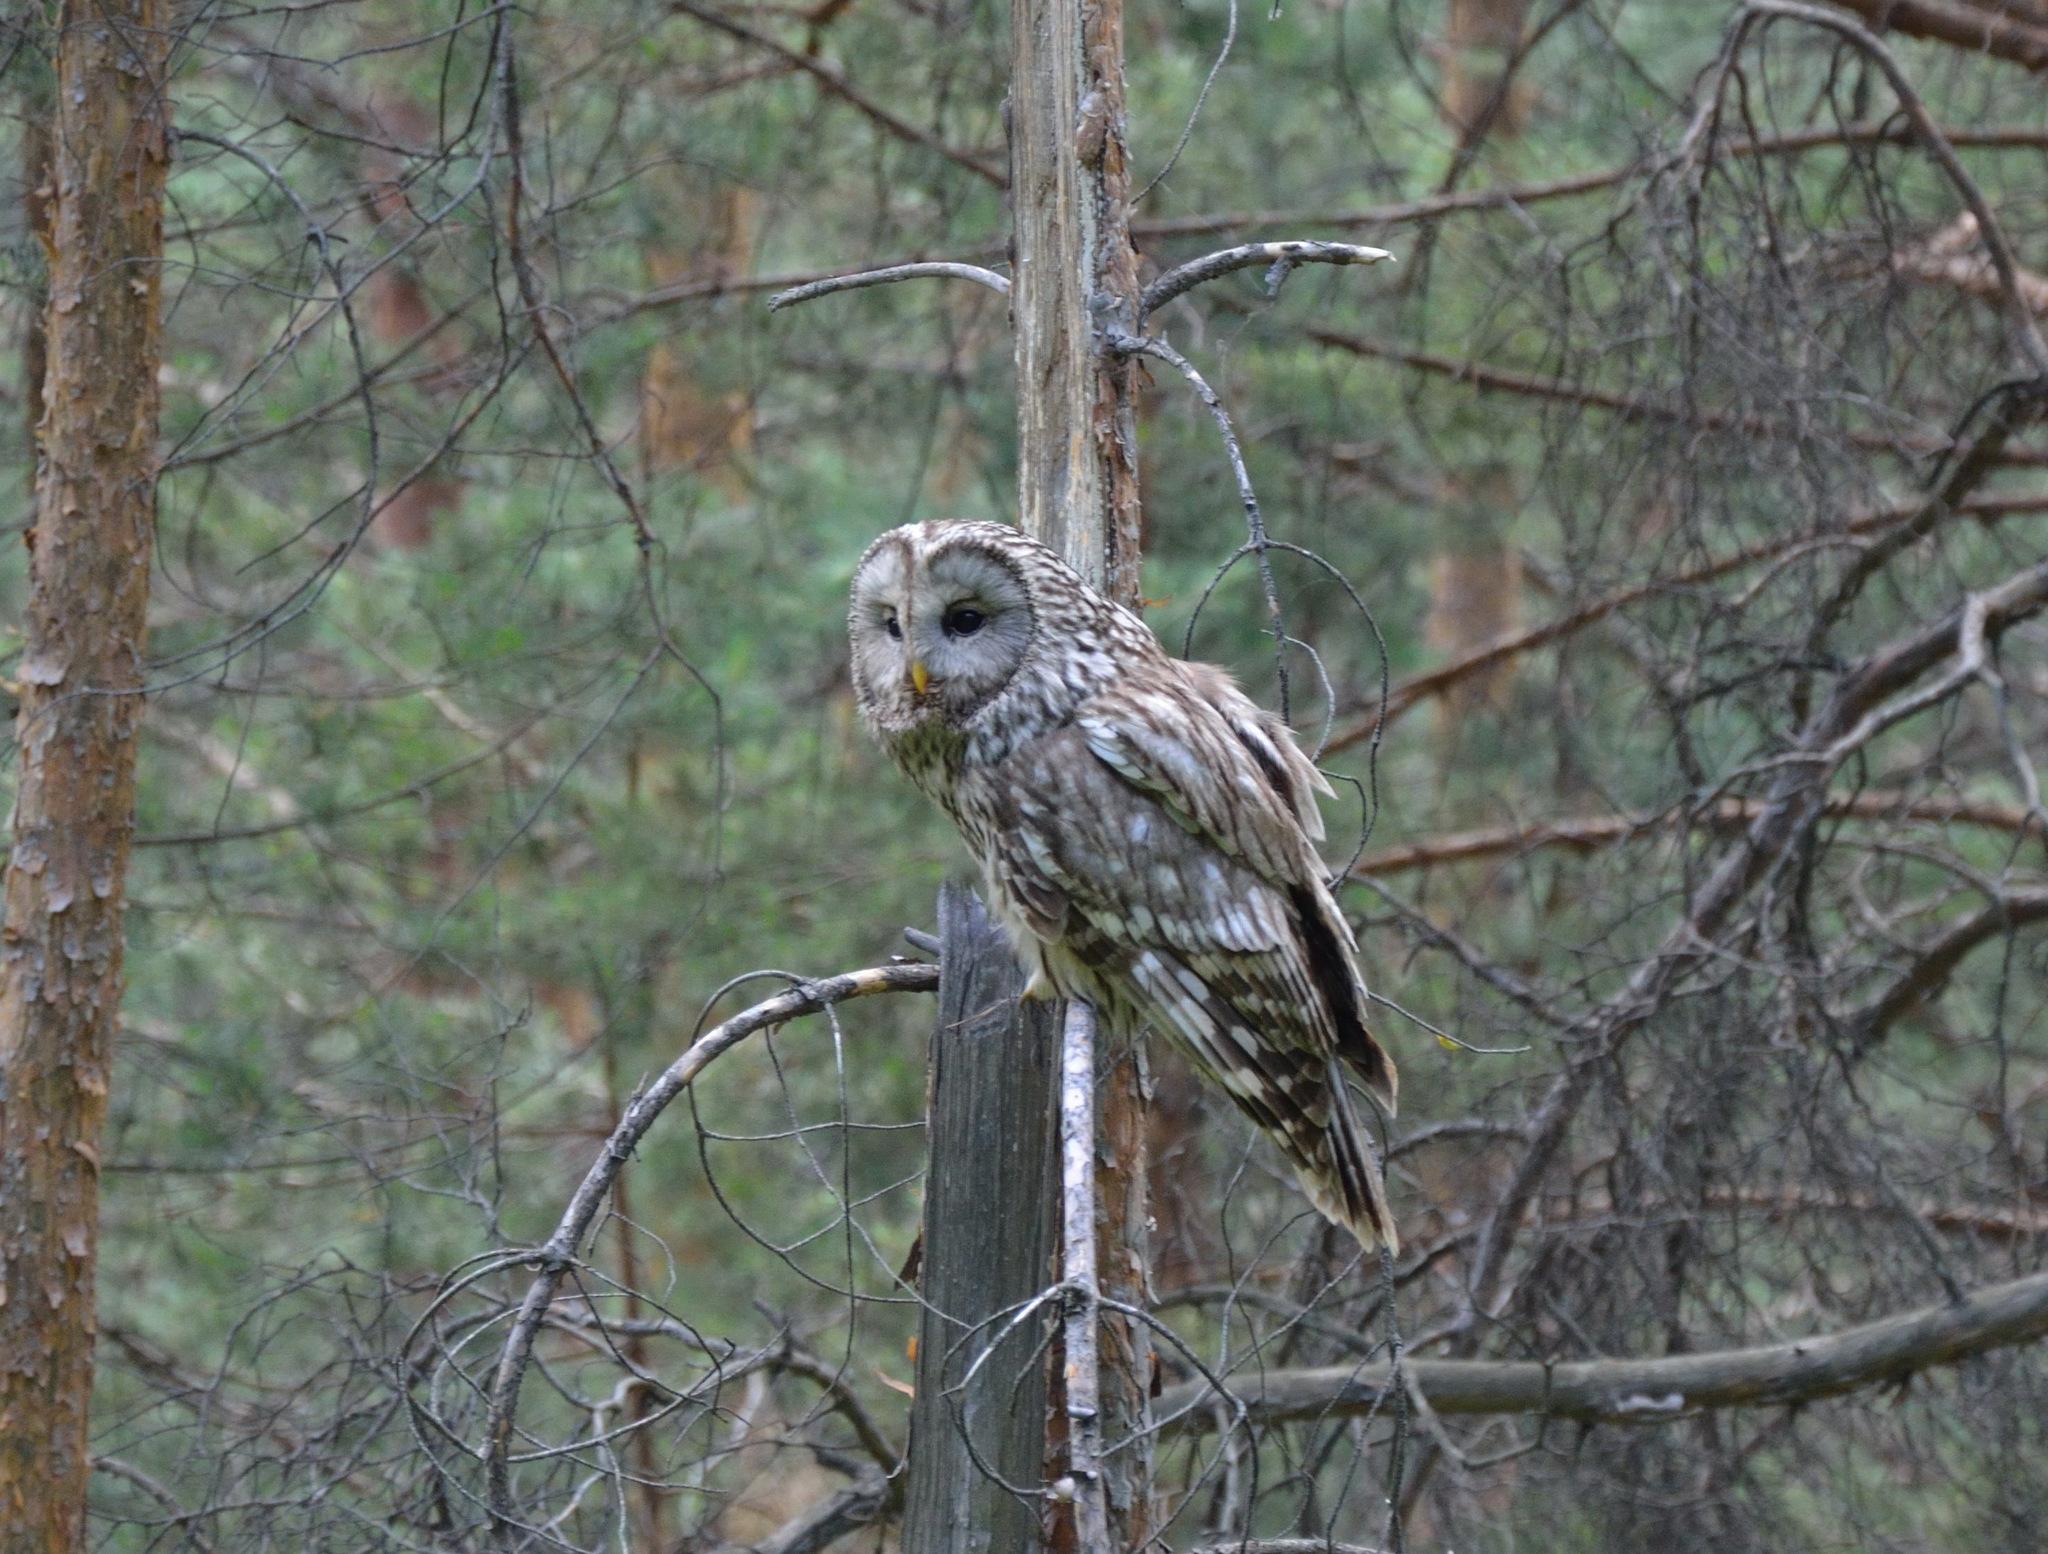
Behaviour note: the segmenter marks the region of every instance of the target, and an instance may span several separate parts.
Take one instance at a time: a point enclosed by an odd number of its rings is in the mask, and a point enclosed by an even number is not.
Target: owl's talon
[[[1041,1001],[1049,1001],[1058,998],[1057,991],[1046,976],[1042,968],[1036,968],[1032,973],[1020,995],[1020,1000]]]

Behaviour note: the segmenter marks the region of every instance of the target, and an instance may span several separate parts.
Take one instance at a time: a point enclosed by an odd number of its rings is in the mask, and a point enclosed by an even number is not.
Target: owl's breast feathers
[[[1322,780],[1285,731],[1217,671],[1161,656],[1146,671],[1084,699],[1065,725],[1016,744],[998,761],[959,767],[949,806],[983,863],[998,912],[1062,993],[1087,998],[1123,1026],[1148,1023],[1171,1038],[1283,1147],[1321,1209],[1371,1240],[1394,1240],[1380,1185],[1335,1064],[1350,1066],[1390,1112],[1396,1099],[1396,1071],[1366,1027],[1366,989],[1356,967],[1354,938],[1330,891],[1310,836],[1321,832],[1313,797]]]

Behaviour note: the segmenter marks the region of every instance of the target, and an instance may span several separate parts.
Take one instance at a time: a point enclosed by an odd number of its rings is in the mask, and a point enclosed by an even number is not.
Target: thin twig
[[[169,1524],[178,1528],[202,1554],[216,1554],[216,1546],[198,1530],[194,1523],[207,1516],[208,1512],[187,1510],[167,1486],[145,1471],[119,1458],[108,1456],[95,1456],[91,1461],[92,1471],[129,1482],[159,1504],[168,1514]]]
[[[1986,941],[2048,917],[2048,886],[2017,886],[2002,891],[1976,914],[1952,924],[1925,946],[1918,958],[1882,992],[1854,1025],[1853,1047],[1859,1056],[1880,1042],[1898,1020],[1936,994],[1970,951]]]
[[[669,0],[670,8],[755,47],[770,52],[793,67],[814,77],[824,88],[896,136],[940,156],[1000,188],[1007,187],[1007,175],[890,112],[852,84],[840,70],[811,55],[784,44],[696,0]]]
[[[1847,41],[1873,61],[1886,78],[1921,139],[1977,219],[1979,232],[1997,271],[2015,341],[2037,375],[2048,379],[2048,346],[2020,284],[2020,265],[1989,201],[1929,113],[1921,97],[1891,51],[1860,23],[1831,11],[1790,0],[1748,0],[1751,14],[1797,21],[1828,30]],[[2048,64],[2048,32],[2040,37],[2039,64]]]
[[[1228,0],[1226,32],[1218,52],[1205,77],[1172,151],[1162,166],[1128,203],[1129,208],[1136,209],[1168,175],[1177,164],[1189,141],[1216,80],[1233,49],[1239,30],[1239,0]]]
[[[1104,347],[1128,355],[1147,355],[1165,362],[1182,375],[1212,416],[1222,440],[1248,528],[1247,548],[1256,558],[1268,620],[1268,630],[1274,643],[1276,676],[1283,722],[1289,718],[1289,679],[1286,662],[1287,633],[1268,551],[1272,546],[1231,418],[1220,398],[1195,366],[1163,340],[1134,334],[1113,327],[1104,333]]]
[[[1888,535],[1903,526],[1918,526],[1930,509],[1927,500],[1854,516],[1839,525],[1772,540],[1607,594],[1551,621],[1504,634],[1439,667],[1406,678],[1386,690],[1374,715],[1333,732],[1325,746],[1325,754],[1340,751],[1367,739],[1423,701],[1519,655],[1550,645],[1602,620],[1632,603],[1706,583],[1741,569],[1826,540],[1871,534]],[[2048,511],[2048,493],[1999,493],[1938,506],[1935,516],[1961,514],[1985,520]]]
[[[1442,834],[1361,857],[1353,869],[1360,876],[1401,872],[1552,848],[1591,851],[1657,831],[1682,826],[1747,824],[1761,809],[1757,799],[1724,798],[1703,811],[1691,804],[1676,805],[1650,816],[1594,815]],[[1826,816],[1884,822],[1919,821],[1942,825],[1963,825],[2019,833],[2038,822],[2026,807],[1928,799],[1916,800],[1888,793],[1868,793],[1828,800],[1823,812]]]
[[[1768,438],[1793,438],[1808,431],[1789,419],[1758,411],[1733,412],[1602,389],[1583,383],[1407,347],[1334,330],[1309,329],[1308,339],[1355,355],[1394,362],[1468,383],[1476,389],[1550,399],[1614,413],[1625,420],[1660,422]],[[1953,438],[1848,428],[1836,433],[1847,445],[1915,460],[1952,449]],[[2003,450],[1994,461],[2003,465],[2036,467],[2048,465],[2048,452]]]
[[[1407,225],[1453,214],[1524,207],[1612,188],[1656,170],[1656,159],[1640,157],[1625,164],[1551,180],[1466,191],[1351,210],[1291,209],[1210,213],[1136,220],[1130,225],[1133,236],[1150,238],[1214,234],[1254,227],[1320,225],[1347,229]],[[1840,145],[1911,144],[1914,136],[1892,118],[1801,130],[1765,139],[1729,141],[1720,149],[1736,159],[1791,154]],[[1953,146],[1991,150],[2037,150],[2048,146],[2048,131],[2028,125],[1979,129],[1944,129],[1944,136]]]

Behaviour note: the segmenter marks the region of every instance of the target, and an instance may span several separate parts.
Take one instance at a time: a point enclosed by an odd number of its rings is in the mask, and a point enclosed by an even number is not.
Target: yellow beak
[[[929,681],[929,674],[925,665],[920,661],[912,660],[909,671],[911,682],[916,693],[920,696],[925,694]]]

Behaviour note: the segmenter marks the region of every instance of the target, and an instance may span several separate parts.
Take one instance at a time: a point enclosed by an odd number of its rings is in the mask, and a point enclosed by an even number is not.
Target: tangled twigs
[[[1560,1150],[1597,1072],[1711,954],[1710,947],[1754,886],[1785,863],[1825,810],[1825,789],[1834,772],[1886,729],[1960,691],[1976,679],[1991,641],[2008,628],[2048,607],[2048,562],[2043,562],[1962,601],[1945,616],[1872,652],[1842,676],[1831,699],[1811,718],[1795,745],[1776,760],[1773,784],[1746,830],[1693,890],[1683,916],[1622,987],[1580,1022],[1584,1036],[1529,1118],[1528,1144],[1481,1231],[1468,1290],[1460,1343],[1472,1344],[1484,1317],[1493,1315],[1506,1279],[1507,1257],[1536,1188]],[[1955,664],[1936,683],[1917,692],[1908,688],[1951,658]]]
[[[813,77],[823,89],[845,102],[892,135],[938,155],[999,188],[1007,187],[1007,174],[972,155],[947,145],[943,140],[890,111],[854,85],[842,71],[809,53],[792,48],[709,6],[690,0],[670,0],[670,10],[689,16],[748,45],[771,54],[788,65]]]
[[[852,999],[886,992],[936,992],[940,968],[927,963],[912,962],[859,970],[798,985],[731,1018],[695,1040],[654,1082],[635,1093],[568,1205],[549,1240],[533,1251],[495,1262],[494,1268],[523,1263],[538,1269],[503,1344],[491,1384],[483,1447],[489,1508],[501,1537],[516,1529],[517,1515],[512,1496],[508,1457],[519,1390],[532,1358],[533,1344],[591,1226],[609,1197],[614,1181],[658,1116],[717,1058],[749,1036]]]
[[[1163,361],[1180,373],[1212,416],[1224,446],[1247,523],[1249,549],[1256,557],[1275,655],[1282,716],[1288,716],[1287,635],[1277,587],[1268,554],[1270,541],[1232,420],[1224,404],[1200,372],[1187,358],[1161,339],[1137,335],[1114,325],[1104,331],[1104,348],[1126,355],[1145,355]]]
[[[1548,821],[1474,829],[1427,837],[1361,857],[1350,872],[1361,878],[1460,863],[1491,860],[1551,848],[1590,852],[1657,832],[1742,825],[1754,818],[1760,807],[1756,800],[1725,798],[1703,810],[1684,804],[1644,816],[1617,814],[1568,817]],[[2038,821],[2030,810],[2021,806],[1912,798],[1894,793],[1876,792],[1829,799],[1823,810],[1825,816],[1894,825],[1906,821],[2023,833]]]
[[[1924,145],[1935,158],[1977,220],[1979,233],[1996,269],[2014,343],[2038,377],[2048,378],[2048,346],[2019,283],[2019,265],[2010,243],[1987,198],[1938,127],[1912,83],[1885,44],[1856,21],[1820,7],[1789,0],[1750,0],[1749,15],[1798,21],[1833,32],[1867,56],[1884,75]]]
[[[1963,497],[1937,504],[1921,502],[1859,514],[1832,528],[1816,528],[1762,542],[1677,572],[1657,576],[1592,600],[1551,621],[1508,632],[1439,667],[1411,676],[1392,686],[1378,708],[1332,733],[1325,747],[1326,753],[1340,751],[1367,739],[1426,700],[1522,654],[1552,645],[1637,603],[1682,592],[1746,568],[1820,546],[1878,536],[1869,549],[1891,557],[1901,548],[1891,537],[1926,517],[1968,515],[1988,524],[2004,517],[2048,510],[2048,493],[2022,492]],[[1927,533],[1932,519],[1916,532]]]
[[[1974,915],[1948,925],[1878,997],[1854,1026],[1853,1053],[1859,1057],[1880,1042],[1898,1020],[1940,989],[1969,953],[1982,943],[2048,917],[2048,888],[2022,885],[2000,893]]]

